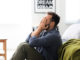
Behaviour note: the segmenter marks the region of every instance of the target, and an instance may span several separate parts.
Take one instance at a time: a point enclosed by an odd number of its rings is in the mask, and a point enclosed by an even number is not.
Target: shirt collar
[[[57,27],[56,27],[48,31],[45,32],[49,32],[52,31],[57,30]]]

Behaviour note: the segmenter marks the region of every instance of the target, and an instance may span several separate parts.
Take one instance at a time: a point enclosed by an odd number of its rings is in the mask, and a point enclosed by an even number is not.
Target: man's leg
[[[24,59],[31,60],[43,60],[43,58],[40,53],[38,53],[35,49],[30,47],[28,43],[24,42],[25,43],[21,43],[18,47],[16,51],[12,57],[11,60],[26,60]]]

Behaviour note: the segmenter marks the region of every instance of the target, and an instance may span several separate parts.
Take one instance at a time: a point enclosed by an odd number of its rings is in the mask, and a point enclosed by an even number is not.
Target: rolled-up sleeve
[[[32,47],[39,47],[43,46],[44,47],[48,47],[54,44],[55,42],[56,44],[57,39],[58,39],[56,35],[52,34],[48,34],[45,36],[39,37],[37,38],[36,36],[32,36],[29,40],[29,45]]]

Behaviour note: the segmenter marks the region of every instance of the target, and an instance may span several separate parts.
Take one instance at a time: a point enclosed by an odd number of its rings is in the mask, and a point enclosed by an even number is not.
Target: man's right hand
[[[40,27],[42,31],[47,29],[49,27],[47,26],[46,25],[47,20],[46,17],[44,17],[41,21],[38,27],[39,29]]]

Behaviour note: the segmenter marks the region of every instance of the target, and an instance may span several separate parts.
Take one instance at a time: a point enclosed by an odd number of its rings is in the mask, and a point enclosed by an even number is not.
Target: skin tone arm
[[[31,37],[34,36],[39,37],[40,33],[44,30],[45,30],[49,27],[47,26],[45,26],[47,21],[45,17],[44,17],[40,23],[37,29],[33,32],[32,31]]]

